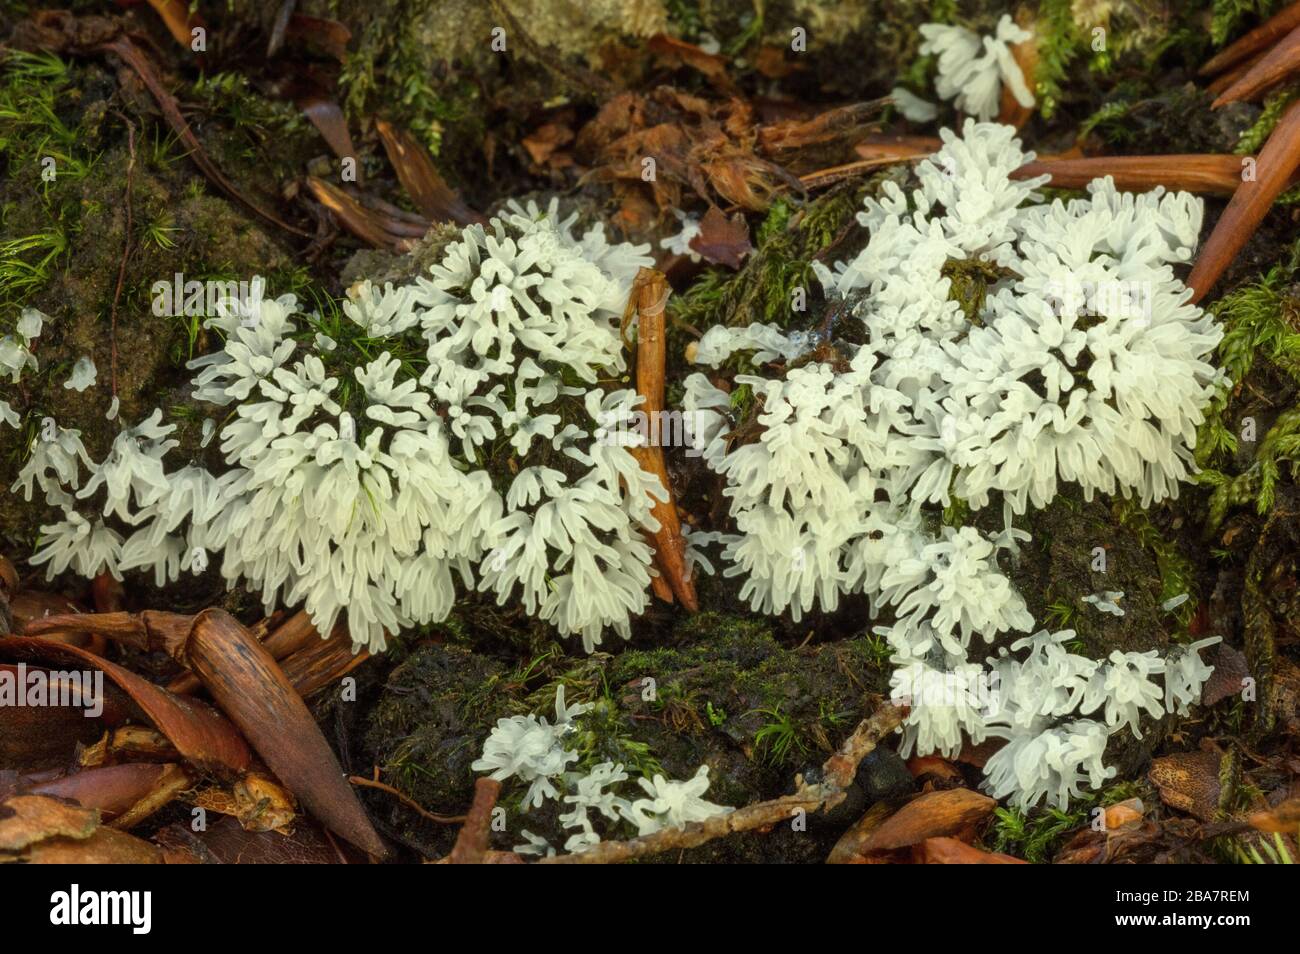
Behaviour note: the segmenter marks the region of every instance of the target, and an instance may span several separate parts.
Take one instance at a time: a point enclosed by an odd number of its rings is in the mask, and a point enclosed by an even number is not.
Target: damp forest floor
[[[1283,6],[1266,0],[1110,4],[695,0],[313,2],[270,6],[232,0],[116,7],[8,4],[0,14],[0,337],[29,306],[52,317],[37,349],[41,370],[0,391],[23,415],[17,432],[0,426],[0,485],[9,488],[45,416],[77,429],[96,460],[106,453],[120,425],[160,408],[177,427],[178,453],[219,468],[220,453],[202,437],[222,411],[195,401],[186,362],[218,346],[200,318],[154,314],[156,282],[266,279],[270,295],[290,293],[330,313],[356,278],[407,278],[466,208],[489,215],[510,199],[553,197],[625,240],[650,243],[673,288],[667,311],[668,403],[679,397],[690,344],[716,323],[808,326],[790,296],[814,285],[812,263],[849,259],[865,240],[853,215],[885,179],[907,184],[908,164],[863,165],[856,147],[870,137],[932,135],[882,100],[899,84],[933,100],[934,61],[918,53],[921,22],[960,22],[989,33],[1003,12],[1037,25],[1036,109],[1023,120],[1022,139],[1040,153],[1128,156],[1255,154],[1300,84],[1216,111],[1197,66]],[[937,809],[910,842],[867,858],[862,833],[917,797],[979,788],[985,751],[904,761],[887,737],[864,758],[843,802],[800,825],[777,824],[664,855],[677,862],[921,860],[923,839],[958,841],[975,856],[1066,862],[1282,863],[1300,854],[1294,823],[1275,835],[1247,824],[1300,797],[1300,464],[1300,192],[1284,192],[1205,301],[1228,331],[1218,357],[1235,384],[1211,410],[1196,451],[1203,477],[1157,507],[1067,491],[1026,522],[1033,536],[1011,573],[1039,627],[1076,630],[1076,648],[1094,657],[1222,635],[1217,669],[1254,680],[1249,699],[1231,689],[1107,752],[1118,776],[1067,811],[989,806],[957,821]],[[735,578],[702,577],[697,614],[655,599],[626,643],[612,638],[590,657],[515,606],[465,593],[446,622],[395,635],[390,649],[313,688],[306,701],[394,860],[440,859],[452,852],[476,791],[472,763],[498,718],[553,711],[556,690],[593,707],[573,743],[580,765],[620,761],[636,773],[682,779],[710,766],[709,800],[737,807],[779,797],[818,775],[859,723],[888,703],[890,655],[863,600],[794,620],[749,612]],[[68,574],[49,581],[27,561],[53,508],[0,491],[0,546],[30,604],[177,612],[222,608],[249,627],[274,628],[294,607],[266,623],[256,596],[228,589],[215,567],[166,587],[133,573],[113,592]],[[299,804],[271,817],[246,786],[192,784],[132,831],[155,847],[193,810],[195,791],[239,823],[185,845],[209,858],[237,852],[278,860],[337,860]],[[694,526],[726,520],[720,486],[695,460],[669,462],[679,507]],[[716,214],[695,259],[661,249],[682,211]],[[112,648],[111,658],[154,683],[169,684],[182,670],[160,654]],[[0,747],[0,804],[33,777],[20,746]],[[635,154],[617,151],[628,136],[666,156],[661,181],[646,183]],[[80,356],[94,357],[99,380],[83,393],[62,386]],[[1125,593],[1123,618],[1097,613],[1082,597],[1107,590]],[[387,128],[429,159],[404,165],[385,148]],[[433,230],[408,253],[391,230],[419,221]],[[530,827],[562,844],[557,809],[547,807]],[[498,805],[521,812],[524,787],[507,781]],[[981,525],[992,517],[953,506],[944,521]],[[489,829],[489,850],[508,855],[518,836]],[[111,47],[123,36],[145,57],[146,71]],[[1227,204],[1207,196],[1205,236]],[[1097,831],[1098,808],[1116,823]]]

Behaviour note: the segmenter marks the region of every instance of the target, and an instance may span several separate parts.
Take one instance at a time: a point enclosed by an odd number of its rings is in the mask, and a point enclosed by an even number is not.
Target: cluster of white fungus
[[[354,644],[376,650],[405,625],[443,620],[453,607],[455,571],[464,584],[514,601],[592,650],[608,628],[627,637],[630,618],[648,602],[652,552],[644,534],[659,529],[650,508],[667,493],[654,476],[642,470],[626,445],[642,439],[632,422],[639,399],[634,391],[601,386],[625,370],[619,322],[637,268],[650,263],[645,246],[610,245],[599,226],[578,237],[554,209],[515,206],[487,226],[470,226],[448,245],[427,274],[399,287],[361,282],[349,290],[342,327],[326,335],[319,316],[301,315],[294,297],[230,299],[206,323],[225,339],[221,350],[193,361],[196,397],[231,410],[218,438],[229,469],[215,477],[194,464],[168,473],[162,459],[175,445],[159,414],[119,436],[106,462],[91,462],[75,431],[54,429],[36,444],[19,480],[29,497],[34,480],[51,502],[69,506],[65,521],[45,529],[37,562],[84,572],[152,567],[161,583],[221,552],[222,575],[260,591],[266,605],[304,603],[320,633],[329,633],[344,609]],[[105,489],[104,514],[138,528],[129,539],[71,509],[71,490],[81,500]],[[492,454],[511,456],[511,468],[486,469]],[[81,487],[78,461],[93,475]]]
[[[1021,638],[980,664],[969,653],[1009,632],[1030,633],[1035,623],[1003,568],[1028,536],[1012,520],[1051,501],[1063,483],[1152,503],[1174,496],[1192,470],[1196,429],[1223,379],[1207,360],[1223,334],[1171,269],[1191,257],[1201,225],[1201,202],[1188,194],[1120,194],[1108,178],[1091,183],[1089,198],[1039,205],[1040,179],[1011,179],[1028,160],[1010,127],[968,121],[960,138],[944,129],[942,150],[915,170],[920,184],[910,195],[890,182],[857,218],[871,238],[854,260],[817,271],[829,297],[845,301],[862,332],[842,341],[767,325],[711,329],[694,348],[695,361],[713,367],[744,351],[756,373],[735,376],[749,396],[739,403],[698,372],[684,382],[685,421],[692,450],[723,478],[735,532],[686,530],[688,565],[714,571],[704,547],[720,544],[724,576],[742,576],[741,597],[760,613],[832,611],[843,594],[864,594],[873,613],[889,612],[894,698],[912,705],[903,727],[903,752],[955,754],[967,741],[1007,740],[986,766],[989,791],[1024,806],[1046,799],[1058,806],[1115,774],[1102,761],[1109,735],[1171,711],[1185,713],[1210,673],[1195,642],[1170,654],[1118,652],[1099,662],[1068,651],[1069,631]],[[450,242],[427,273],[402,286],[355,284],[336,324],[300,312],[295,298],[227,300],[207,324],[223,337],[222,349],[192,362],[196,397],[229,410],[218,439],[228,468],[216,476],[192,461],[169,469],[177,443],[159,411],[118,435],[103,462],[92,461],[77,432],[46,419],[13,488],[60,508],[62,519],[43,527],[33,564],[87,575],[151,568],[159,586],[220,558],[223,577],[259,590],[266,605],[304,603],[320,633],[329,633],[344,609],[355,646],[383,649],[386,633],[447,617],[460,584],[512,601],[594,650],[609,628],[623,636],[649,599],[654,502],[667,493],[626,448],[640,436],[635,392],[606,386],[626,369],[618,321],[647,246],[610,245],[599,226],[578,237],[552,207],[518,206]],[[579,774],[564,739],[587,706],[565,707],[561,688],[554,723],[528,715],[498,722],[473,768],[528,782],[527,806],[562,797],[570,852],[599,842],[593,817],[630,823],[640,835],[730,810],[705,801],[707,767],[687,782],[638,778],[644,799],[617,794],[629,777],[621,764],[600,763]],[[924,28],[927,51],[939,54],[940,93],[975,115],[992,115],[1001,81],[1029,97],[1007,45],[1026,38],[1005,16],[994,39],[935,24]],[[0,373],[14,382],[37,362],[30,350],[44,317],[29,310],[0,342]],[[937,513],[957,501],[976,510],[1001,501],[1001,531],[941,525]],[[67,386],[89,387],[95,370],[80,362]],[[1119,616],[1119,592],[1086,599]],[[551,851],[545,841],[525,831],[521,851]],[[974,297],[953,294],[954,279],[980,288]],[[669,245],[686,254],[692,222]],[[18,415],[0,401],[0,420],[16,428]]]
[[[694,447],[724,480],[736,533],[720,534],[725,575],[743,578],[741,596],[762,613],[833,610],[842,594],[864,594],[874,613],[891,607],[894,623],[883,630],[895,652],[895,697],[915,700],[904,727],[904,750],[950,753],[990,736],[1009,739],[989,768],[990,790],[1026,805],[1045,797],[1063,805],[1084,778],[1093,786],[1107,776],[1100,759],[1110,733],[1194,700],[1207,671],[1192,647],[1162,693],[1148,678],[1166,672],[1166,660],[1130,652],[1103,664],[1068,653],[1045,633],[1012,644],[1031,653],[1023,661],[1004,654],[987,668],[967,657],[975,636],[987,644],[1006,632],[1030,632],[1035,622],[1002,568],[1029,534],[1012,526],[1013,517],[1052,501],[1062,483],[1078,484],[1087,500],[1097,492],[1135,495],[1146,505],[1174,496],[1193,466],[1195,430],[1222,379],[1207,360],[1223,333],[1171,270],[1190,258],[1198,237],[1202,203],[1187,194],[1121,195],[1108,178],[1091,184],[1088,199],[1039,205],[1036,190],[1048,178],[1014,181],[1009,175],[1029,160],[1009,127],[968,121],[960,138],[945,129],[942,150],[915,170],[921,186],[909,195],[891,182],[858,218],[871,237],[856,259],[818,272],[830,298],[845,300],[861,326],[858,345],[782,334],[773,326],[710,330],[695,352],[697,360],[714,366],[736,351],[751,351],[758,373],[736,375],[734,384],[748,388],[750,412],[700,373],[687,378],[683,401]],[[1000,499],[1002,531],[940,525],[939,512],[956,498],[976,511]],[[952,292],[953,277],[966,274],[984,287],[967,311]],[[1097,710],[1104,698],[1104,722],[1061,721]],[[1000,676],[1000,704],[986,689],[992,675]],[[1097,608],[1115,605],[1106,593]]]
[[[24,308],[15,326],[15,334],[7,334],[0,338],[0,380],[8,379],[8,383],[17,384],[26,370],[39,370],[39,364],[31,349],[34,342],[41,333],[47,316],[34,308]],[[20,418],[7,400],[0,399],[0,423],[16,429],[20,424]]]
[[[966,27],[934,23],[924,24],[919,28],[924,40],[920,48],[920,54],[937,56],[936,92],[943,100],[954,99],[958,109],[981,120],[991,120],[998,112],[1004,83],[1020,105],[1027,108],[1036,103],[1011,48],[1032,38],[1033,34],[1015,23],[1009,15],[1003,14],[992,36],[981,36]],[[913,108],[913,114],[923,122],[924,111]],[[904,109],[913,105],[904,100]]]
[[[685,782],[666,779],[662,774],[635,779],[646,797],[633,799],[619,794],[618,788],[630,778],[622,763],[600,762],[581,772],[567,769],[580,758],[578,751],[564,748],[564,738],[576,729],[575,720],[593,708],[590,704],[565,705],[563,683],[557,687],[554,724],[532,714],[500,719],[484,743],[482,756],[470,765],[474,771],[487,772],[498,782],[513,778],[529,784],[522,802],[526,809],[540,808],[547,799],[559,799],[569,810],[558,815],[561,826],[574,832],[564,843],[565,852],[582,852],[603,840],[593,822],[592,812],[613,824],[628,822],[640,837],[667,828],[680,828],[733,810],[704,800],[709,784],[707,766],[700,766],[695,776]],[[513,849],[520,854],[555,854],[553,847],[543,838],[525,829],[520,832],[526,841]]]

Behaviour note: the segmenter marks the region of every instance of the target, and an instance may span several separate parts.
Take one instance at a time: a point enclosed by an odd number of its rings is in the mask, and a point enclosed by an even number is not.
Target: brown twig
[[[1300,63],[1300,25],[1283,38],[1227,89],[1218,95],[1211,105],[1214,110],[1234,102],[1254,99],[1294,73]]]
[[[117,331],[118,308],[123,289],[127,264],[132,247],[133,209],[133,174],[136,161],[135,138],[135,126],[129,119],[120,113],[116,113],[127,125],[128,141],[128,161],[125,180],[125,225],[123,247],[114,294],[110,310],[111,393],[113,397],[117,397],[118,364]]]
[[[229,196],[262,219],[298,236],[310,238],[310,234],[284,221],[272,213],[261,208],[240,191],[221,171],[205,151],[181,112],[177,101],[161,82],[147,56],[126,36],[119,36],[97,48],[115,54],[134,70],[152,95],[167,122],[187,149],[190,158],[210,180]]]
[[[1276,197],[1284,190],[1300,163],[1300,102],[1290,105],[1261,151],[1256,164],[1259,178],[1241,183],[1202,249],[1186,283],[1194,290],[1192,302],[1199,302],[1207,294],[1257,229]]]
[[[491,778],[481,777],[476,780],[474,798],[448,859],[451,864],[482,864],[487,854],[492,813],[501,789],[501,783]]]
[[[621,862],[674,850],[692,848],[732,834],[766,828],[788,821],[799,811],[809,813],[833,808],[845,799],[845,792],[854,779],[859,764],[885,736],[900,724],[905,708],[891,704],[881,704],[872,715],[861,721],[851,736],[824,764],[822,781],[809,785],[801,776],[796,778],[796,790],[793,794],[743,807],[733,812],[679,828],[663,830],[650,835],[619,842],[602,842],[583,852],[546,858],[538,862],[557,864],[569,863],[584,864]]]
[[[456,824],[465,822],[468,816],[464,815],[451,816],[436,814],[428,811],[416,802],[397,789],[376,779],[367,778],[363,776],[351,775],[347,778],[353,785],[382,791],[394,797],[407,807],[416,812],[427,820],[439,824]]]
[[[1300,1],[1292,4],[1209,60],[1198,71],[1201,76],[1209,76],[1229,68],[1270,46],[1300,25]]]
[[[641,410],[647,423],[648,439],[646,445],[629,448],[643,469],[657,476],[667,495],[666,500],[654,499],[651,511],[661,527],[654,535],[656,563],[676,599],[691,612],[698,611],[698,601],[686,558],[686,544],[663,453],[662,438],[666,357],[665,352],[665,308],[670,290],[666,276],[653,269],[641,268],[634,282],[624,318],[625,327],[634,315],[637,319],[637,389],[643,400]]]

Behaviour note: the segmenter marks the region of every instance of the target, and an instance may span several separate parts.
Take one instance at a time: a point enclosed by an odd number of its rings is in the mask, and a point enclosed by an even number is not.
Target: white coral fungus
[[[631,800],[618,792],[630,777],[623,764],[606,761],[593,764],[584,772],[567,770],[567,766],[579,758],[579,752],[564,748],[563,738],[576,728],[574,720],[588,712],[593,704],[564,705],[564,684],[557,685],[555,725],[530,714],[500,720],[485,742],[482,756],[470,765],[474,771],[491,772],[491,778],[501,781],[514,778],[529,784],[524,796],[524,808],[537,809],[549,798],[560,798],[570,809],[558,815],[559,824],[574,832],[563,844],[567,852],[583,852],[603,840],[593,821],[603,818],[608,829],[626,821],[640,836],[668,828],[677,828],[733,811],[702,798],[709,788],[708,767],[702,764],[691,779],[677,782],[657,773],[650,779],[640,777],[635,780],[647,797]],[[547,840],[523,828],[524,843],[514,849],[521,854],[555,854]]]
[[[1172,268],[1191,259],[1201,224],[1201,202],[1187,194],[1121,194],[1108,178],[1091,183],[1088,199],[1040,205],[1036,189],[1048,179],[1012,180],[1009,175],[1034,156],[1022,151],[1011,127],[967,121],[961,138],[944,129],[941,152],[916,168],[919,187],[909,194],[889,181],[858,218],[871,237],[856,259],[818,270],[829,297],[842,300],[861,324],[860,333],[813,348],[805,335],[781,335],[775,326],[710,329],[695,355],[709,366],[746,351],[755,370],[783,361],[774,372],[736,375],[752,403],[750,436],[735,440],[745,410],[700,373],[686,380],[683,399],[694,448],[725,481],[736,533],[722,535],[724,575],[743,577],[741,596],[761,612],[833,610],[844,593],[864,594],[874,613],[891,608],[895,623],[881,630],[895,651],[894,699],[911,703],[902,750],[950,754],[989,735],[1009,741],[989,770],[990,789],[1026,805],[1046,797],[1056,805],[1109,776],[1100,759],[1109,734],[1193,701],[1207,672],[1194,649],[1177,656],[1176,674],[1156,654],[1116,654],[1105,664],[1076,655],[1046,633],[1013,644],[1026,658],[1003,654],[984,666],[967,658],[971,648],[1009,632],[1030,632],[1034,621],[1006,573],[1027,533],[1012,526],[1016,516],[1053,500],[1062,484],[1077,484],[1087,500],[1099,492],[1137,496],[1144,505],[1172,497],[1192,471],[1196,429],[1223,378],[1208,362],[1223,330],[1196,305]],[[942,526],[938,507],[982,508],[1000,499],[1003,529]],[[1120,616],[1119,592],[1087,597],[1100,610]],[[955,282],[978,283],[982,295],[958,299]],[[1100,711],[1099,722],[1063,720]]]
[[[963,26],[929,23],[920,26],[920,31],[924,39],[919,52],[938,56],[936,91],[942,99],[954,99],[958,109],[981,120],[990,120],[998,111],[1002,87],[1006,84],[1021,107],[1032,107],[1035,101],[1010,47],[1033,38],[1033,34],[1015,24],[1010,16],[1003,14],[992,36],[982,36]]]
[[[248,300],[227,299],[207,324],[225,339],[222,349],[193,361],[196,397],[230,410],[218,438],[228,469],[216,477],[194,464],[170,471],[162,459],[173,445],[156,415],[139,428],[123,432],[103,466],[84,461],[93,474],[80,498],[105,490],[104,513],[138,530],[116,551],[107,536],[95,559],[110,570],[150,567],[160,583],[220,555],[220,571],[231,585],[242,582],[260,591],[265,605],[304,603],[319,633],[329,634],[344,609],[354,645],[377,650],[404,625],[442,621],[452,609],[456,582],[514,601],[592,650],[609,630],[624,636],[648,599],[652,552],[643,533],[659,529],[650,508],[667,493],[613,434],[630,434],[639,396],[602,385],[625,369],[619,321],[636,269],[650,262],[646,246],[610,245],[599,226],[579,235],[551,209],[515,206],[487,225],[466,228],[424,275],[401,287],[360,282],[350,289],[341,316],[302,315],[294,296],[263,297],[260,280]],[[74,460],[85,455],[74,433],[62,432],[57,443],[38,446],[19,484],[39,480],[48,495],[77,488]],[[64,566],[60,541],[88,531],[72,524],[50,528],[50,568]],[[0,359],[18,369],[34,362],[24,347],[5,338]],[[486,467],[488,455],[510,454],[511,466]]]

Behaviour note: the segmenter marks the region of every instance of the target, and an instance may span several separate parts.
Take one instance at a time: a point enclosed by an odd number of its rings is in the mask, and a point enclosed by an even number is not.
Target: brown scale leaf
[[[863,845],[863,852],[867,854],[888,851],[916,844],[930,838],[953,835],[985,819],[998,804],[994,799],[968,789],[956,788],[922,794],[906,804],[877,827]]]
[[[743,258],[753,251],[747,222],[741,212],[728,217],[717,206],[711,206],[701,221],[699,234],[692,238],[688,245],[710,263],[725,265],[736,270],[741,269]]]

